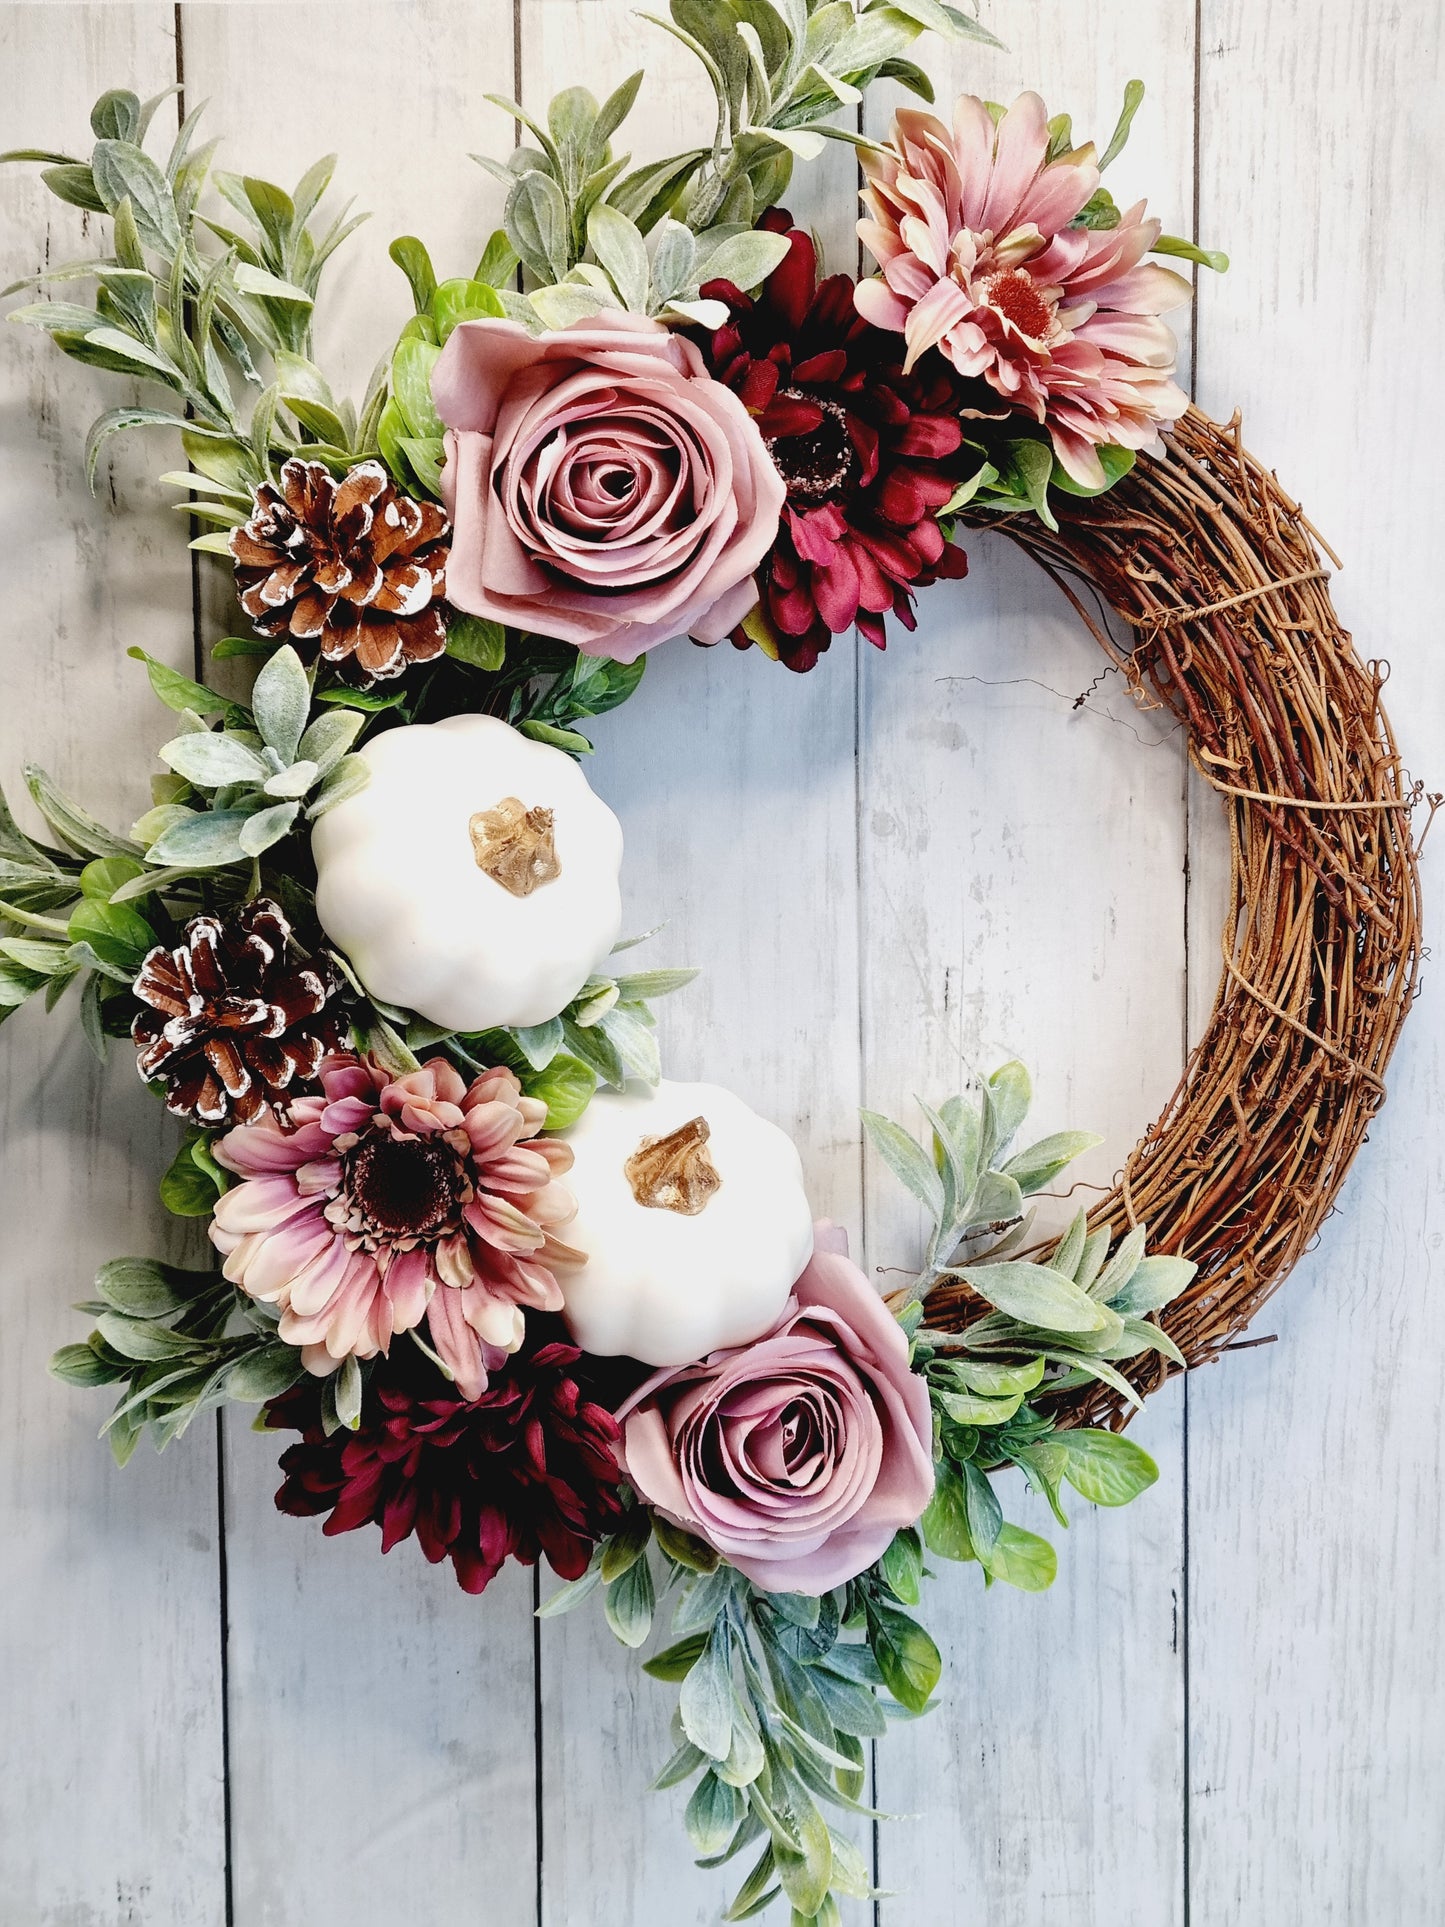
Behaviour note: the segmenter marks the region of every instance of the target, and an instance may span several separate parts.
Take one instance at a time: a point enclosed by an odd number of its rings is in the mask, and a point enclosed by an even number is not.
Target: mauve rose
[[[711,378],[696,347],[647,318],[608,312],[537,338],[514,320],[480,319],[456,327],[432,373],[436,407],[448,428],[442,490],[453,525],[447,596],[461,610],[574,643],[586,653],[628,662],[653,645],[687,633],[704,642],[720,641],[758,600],[752,575],[775,538],[786,489],[756,425],[734,393]]]
[[[847,1258],[845,1234],[824,1222],[817,1227],[815,1252],[774,1330],[749,1345],[716,1351],[699,1364],[664,1371],[647,1380],[620,1408],[622,1462],[627,1476],[644,1500],[711,1545],[755,1584],[770,1591],[821,1595],[863,1571],[884,1552],[897,1531],[918,1521],[934,1488],[930,1402],[925,1383],[910,1369],[908,1340],[862,1272]]]

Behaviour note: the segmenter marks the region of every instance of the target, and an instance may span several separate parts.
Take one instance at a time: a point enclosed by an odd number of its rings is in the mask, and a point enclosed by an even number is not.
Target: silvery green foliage
[[[12,311],[11,319],[42,328],[73,359],[170,388],[180,407],[124,406],[105,412],[91,427],[85,456],[92,483],[101,448],[110,434],[141,425],[179,429],[194,472],[172,477],[205,499],[185,506],[200,519],[232,524],[257,483],[270,473],[274,454],[306,453],[346,465],[370,449],[383,394],[374,389],[359,423],[349,404],[338,404],[310,357],[312,312],[324,263],[364,217],[349,218],[349,203],[324,224],[313,221],[331,181],[335,156],[316,162],[290,192],[265,180],[209,171],[216,142],[194,146],[201,108],[188,115],[162,166],[143,146],[155,111],[175,88],[143,103],[129,90],[111,90],[97,101],[90,117],[95,143],[88,159],[46,150],[15,150],[0,160],[43,163],[42,179],[58,198],[112,223],[112,252],[53,266],[3,291],[8,295],[39,284],[94,282],[93,303],[47,300]],[[209,179],[231,209],[224,223],[200,214],[198,204]],[[214,535],[195,546],[218,548]]]
[[[66,1345],[51,1358],[50,1371],[69,1384],[86,1387],[112,1384],[119,1388],[118,1402],[102,1430],[119,1464],[125,1464],[148,1425],[158,1450],[183,1434],[198,1415],[228,1399],[257,1404],[291,1388],[302,1375],[300,1351],[277,1338],[275,1310],[247,1298],[214,1271],[190,1272],[142,1258],[120,1258],[103,1265],[96,1279],[97,1299],[77,1307],[94,1315],[97,1324],[84,1343]]]
[[[1015,1247],[1028,1232],[1023,1199],[1049,1185],[1073,1159],[1102,1141],[1094,1134],[1076,1131],[1056,1133],[1015,1152],[1012,1147],[1032,1099],[1031,1083],[1025,1066],[1015,1059],[1000,1067],[979,1089],[977,1098],[951,1097],[936,1112],[918,1100],[931,1131],[931,1146],[926,1150],[900,1125],[870,1110],[861,1113],[870,1143],[897,1177],[927,1209],[933,1221],[923,1268],[908,1297],[920,1302],[948,1267],[989,1247],[995,1256]]]
[[[367,719],[361,710],[334,706],[310,721],[312,682],[294,649],[285,644],[268,659],[255,680],[250,712],[213,730],[192,705],[180,707],[186,728],[157,752],[183,786],[173,800],[157,805],[139,824],[148,864],[189,873],[255,860],[294,829],[303,814],[312,821],[364,786],[369,773],[363,758],[348,753]],[[212,710],[219,700],[199,688],[205,707]]]
[[[1162,1309],[1188,1285],[1197,1267],[1178,1257],[1146,1256],[1146,1226],[1131,1226],[1110,1257],[1112,1230],[1107,1224],[1090,1232],[1082,1210],[1044,1261],[1015,1256],[1026,1243],[1034,1220],[1023,1201],[1050,1185],[1075,1157],[1102,1141],[1094,1134],[1067,1130],[1013,1149],[1033,1095],[1027,1069],[1015,1059],[1001,1067],[980,1087],[976,1101],[952,1097],[936,1111],[919,1101],[931,1130],[927,1150],[898,1124],[873,1112],[862,1113],[870,1141],[891,1169],[928,1210],[933,1222],[923,1267],[898,1306],[913,1334],[919,1331],[922,1304],[943,1279],[960,1280],[993,1309],[960,1335],[924,1334],[923,1343],[951,1347],[1003,1363],[1042,1364],[1036,1385],[1050,1369],[1045,1394],[1091,1378],[1105,1382],[1136,1406],[1142,1401],[1115,1365],[1152,1349],[1183,1365],[1177,1346],[1146,1314]]]
[[[902,1606],[916,1603],[922,1567],[917,1533],[907,1551],[821,1598],[763,1593],[692,1536],[638,1505],[597,1549],[586,1575],[553,1595],[540,1610],[543,1617],[567,1612],[600,1587],[610,1628],[625,1647],[640,1648],[652,1634],[667,1595],[674,1594],[669,1643],[643,1663],[645,1672],[680,1689],[672,1730],[676,1749],[653,1784],[660,1789],[693,1782],[684,1820],[702,1866],[718,1866],[751,1849],[756,1856],[724,1919],[747,1919],[780,1897],[791,1907],[793,1921],[839,1922],[838,1899],[873,1897],[868,1868],[855,1846],[829,1824],[825,1810],[882,1818],[863,1803],[867,1744],[885,1734],[890,1718],[927,1711],[942,1668],[937,1646]]]
[[[668,16],[641,14],[680,40],[700,61],[714,90],[716,110],[711,144],[627,172],[629,155],[613,156],[612,144],[636,99],[644,74],[636,72],[601,105],[584,87],[571,88],[553,98],[543,125],[506,97],[487,97],[532,136],[504,161],[474,156],[509,188],[504,219],[506,236],[537,288],[530,297],[503,297],[521,320],[557,328],[610,304],[635,312],[707,320],[691,312],[700,282],[721,277],[750,290],[777,264],[761,246],[707,262],[665,231],[649,262],[644,240],[669,217],[701,239],[724,229],[728,240],[742,235],[787,189],[794,158],[815,159],[829,138],[860,143],[856,130],[829,124],[835,113],[853,113],[873,79],[891,78],[931,101],[928,77],[904,55],[924,30],[997,44],[970,14],[936,0],[877,0],[856,8],[852,0],[671,0]]]

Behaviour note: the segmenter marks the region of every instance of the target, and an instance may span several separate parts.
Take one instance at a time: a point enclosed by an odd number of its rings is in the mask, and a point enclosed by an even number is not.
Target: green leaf
[[[597,1078],[592,1069],[571,1054],[558,1052],[543,1070],[524,1074],[521,1080],[525,1093],[546,1103],[548,1110],[544,1128],[550,1132],[566,1131],[581,1118],[597,1087]]]
[[[924,1628],[905,1614],[885,1604],[870,1602],[867,1610],[869,1643],[890,1693],[897,1702],[911,1712],[922,1713],[941,1674],[941,1658],[935,1644]]]
[[[67,848],[86,858],[117,857],[136,857],[141,854],[137,845],[112,833],[63,795],[46,772],[33,765],[27,765],[23,773],[30,794],[46,823]]]
[[[675,1525],[660,1514],[653,1514],[653,1531],[662,1552],[677,1564],[696,1574],[709,1574],[718,1568],[720,1561],[716,1551],[699,1538]]]
[[[98,958],[130,977],[134,977],[146,955],[156,945],[156,934],[146,920],[127,906],[85,897],[72,909],[68,927],[72,943],[88,943]]]
[[[695,272],[699,283],[720,279],[733,284],[744,292],[755,290],[785,259],[788,251],[787,236],[750,228],[744,232],[726,236],[712,243],[706,233],[698,237]]]
[[[609,276],[624,307],[634,314],[647,314],[650,283],[650,264],[643,236],[633,221],[614,207],[602,203],[592,209],[587,225],[588,238],[594,254]]]
[[[164,1325],[107,1311],[97,1318],[97,1331],[108,1346],[122,1357],[140,1362],[147,1362],[171,1359],[190,1349],[193,1341],[172,1331]]]
[[[106,1362],[89,1344],[71,1344],[58,1349],[49,1360],[48,1367],[51,1374],[65,1383],[84,1388],[91,1388],[120,1381],[128,1376],[127,1368]]]
[[[718,1854],[726,1846],[742,1814],[743,1798],[735,1788],[722,1781],[710,1769],[703,1774],[688,1803],[685,1813],[685,1825],[690,1840],[700,1855]]]
[[[446,651],[449,656],[470,666],[489,673],[500,670],[505,659],[506,631],[503,625],[490,619],[454,611],[448,618]]]
[[[626,1514],[619,1529],[604,1545],[601,1555],[601,1569],[603,1581],[609,1584],[619,1578],[645,1553],[651,1538],[651,1516],[645,1506],[639,1505]]]
[[[1027,1394],[1042,1382],[1046,1361],[1037,1357],[1024,1364],[995,1364],[971,1357],[961,1357],[951,1361],[952,1369],[970,1390],[987,1398],[1001,1398],[1013,1394]]]
[[[641,166],[618,181],[608,193],[609,203],[633,220],[643,234],[647,234],[673,208],[690,181],[710,156],[708,148],[701,148]]]
[[[1036,1592],[1047,1590],[1053,1583],[1057,1573],[1057,1556],[1050,1542],[1010,1523],[1004,1521],[992,1552],[986,1563],[989,1576],[1022,1590]]]
[[[313,821],[366,787],[370,780],[370,767],[361,755],[345,756],[326,776],[306,810],[307,819]]]
[[[1000,1505],[990,1480],[971,1459],[962,1466],[964,1495],[970,1538],[977,1557],[986,1567],[989,1563],[1003,1523]]]
[[[577,732],[564,729],[533,719],[528,719],[517,725],[521,734],[563,750],[575,756],[592,753],[592,746],[588,739]]]
[[[712,1760],[726,1761],[730,1750],[734,1714],[732,1677],[731,1634],[726,1620],[720,1620],[712,1629],[702,1654],[684,1679],[679,1699],[679,1714],[686,1737]]]
[[[986,1085],[987,1113],[990,1126],[986,1151],[990,1163],[1003,1152],[1021,1125],[1032,1100],[1032,1085],[1026,1066],[1016,1058],[999,1067],[989,1078]]]
[[[198,1164],[193,1154],[196,1138],[189,1133],[160,1181],[159,1193],[162,1204],[171,1214],[185,1218],[210,1217],[222,1188],[204,1167]]]
[[[278,1341],[244,1354],[227,1370],[224,1386],[227,1398],[248,1403],[259,1403],[281,1395],[305,1377],[300,1350]]]
[[[969,1529],[966,1494],[962,1479],[952,1464],[945,1461],[936,1465],[934,1494],[920,1522],[926,1545],[942,1557],[957,1561],[970,1561],[977,1557]]]
[[[217,1281],[213,1273],[182,1273],[155,1260],[137,1257],[123,1257],[108,1261],[100,1267],[95,1279],[96,1292],[112,1308],[126,1315],[146,1319],[162,1319],[179,1310],[194,1298],[200,1290],[212,1289]]]
[[[922,1543],[918,1532],[912,1527],[898,1532],[883,1555],[881,1566],[882,1576],[894,1594],[907,1605],[919,1604],[922,1572]]]
[[[1045,1137],[1009,1159],[1001,1169],[1017,1182],[1023,1195],[1030,1195],[1043,1188],[1062,1172],[1071,1161],[1104,1140],[1097,1134],[1079,1131],[1065,1131]]]
[[[1067,1456],[1063,1475],[1089,1502],[1110,1507],[1126,1505],[1158,1480],[1158,1467],[1149,1454],[1131,1440],[1107,1430],[1084,1428],[1058,1432],[1055,1437]]]
[[[181,245],[180,226],[170,184],[158,166],[140,148],[123,139],[99,139],[92,154],[91,175],[107,210],[113,212],[122,200],[129,200],[141,239],[171,260]]]
[[[409,283],[415,308],[418,313],[427,313],[437,286],[436,275],[427,249],[416,236],[404,235],[393,240],[388,250],[389,257],[404,273]]]
[[[249,813],[241,810],[196,814],[167,828],[150,846],[146,854],[151,863],[187,870],[203,870],[243,861],[246,855],[239,840],[240,832],[249,820]]]
[[[474,280],[496,289],[510,282],[518,265],[518,258],[503,230],[496,230],[490,237],[473,276]]]
[[[1104,172],[1126,145],[1132,123],[1145,94],[1144,83],[1136,78],[1126,83],[1123,106],[1112,136],[1098,162],[1099,173]]]
[[[681,1681],[700,1657],[707,1643],[708,1634],[696,1633],[674,1643],[644,1662],[642,1670],[653,1678],[668,1682]],[[704,1756],[698,1754],[698,1765]]]
[[[1143,1258],[1120,1290],[1107,1300],[1111,1308],[1127,1319],[1165,1308],[1189,1285],[1197,1271],[1197,1265],[1191,1261],[1172,1256],[1156,1255]]]
[[[1023,1324],[1058,1333],[1084,1333],[1108,1330],[1110,1322],[1106,1307],[1096,1302],[1070,1279],[1048,1267],[1025,1261],[1003,1261],[994,1264],[963,1267],[955,1273],[988,1303]]]
[[[435,438],[444,435],[444,426],[436,412],[431,389],[431,376],[442,350],[435,344],[414,338],[400,340],[393,355],[391,375],[393,394],[412,438]]]
[[[548,1597],[536,1610],[536,1618],[560,1617],[572,1611],[586,1599],[601,1583],[600,1566],[595,1564],[576,1580],[566,1583]]]
[[[1161,235],[1154,244],[1152,252],[1172,257],[1187,259],[1221,274],[1229,269],[1230,262],[1228,254],[1222,251],[1203,249],[1195,243],[1184,238],[1171,235]]]
[[[1104,471],[1105,479],[1101,487],[1078,482],[1057,460],[1050,481],[1050,486],[1072,496],[1083,498],[1093,498],[1105,493],[1134,468],[1136,461],[1135,451],[1111,445],[1106,444],[1096,447],[1095,452]]]
[[[442,283],[433,297],[430,311],[441,343],[447,341],[455,328],[465,321],[501,318],[505,313],[505,308],[494,286],[484,280],[457,278]]]
[[[942,1214],[944,1201],[943,1186],[937,1169],[924,1151],[902,1127],[879,1113],[864,1109],[860,1113],[870,1142],[894,1174],[916,1198],[920,1200],[936,1220]]]
[[[253,858],[260,856],[291,831],[300,813],[300,803],[295,801],[285,801],[248,815],[238,831],[238,841],[243,854]]]
[[[951,1420],[957,1425],[986,1427],[1005,1423],[1014,1416],[1022,1402],[1022,1393],[995,1397],[981,1396],[968,1392],[939,1392],[936,1401]],[[1041,1358],[1037,1363],[1042,1371],[1043,1363]]]
[[[313,781],[323,778],[332,771],[351,748],[366,723],[365,713],[355,708],[338,707],[317,717],[304,732],[299,745],[297,767],[308,763],[314,766]]]
[[[522,174],[509,194],[504,215],[507,234],[522,262],[542,285],[560,282],[569,267],[567,236],[568,218],[565,199],[557,182],[538,170]]]
[[[644,1554],[607,1588],[604,1611],[607,1622],[616,1637],[626,1646],[634,1649],[642,1645],[650,1632],[654,1607],[654,1588],[650,1564]]]
[[[249,785],[264,783],[270,773],[270,767],[259,755],[236,736],[226,733],[192,731],[175,738],[163,745],[157,753],[161,761],[198,788],[213,790],[236,784]]]
[[[284,767],[295,759],[310,707],[310,681],[294,648],[288,644],[277,650],[258,674],[252,693],[252,711],[256,726],[268,747],[275,751]]]
[[[329,1383],[332,1388],[335,1412],[341,1426],[351,1432],[359,1431],[363,1397],[363,1379],[359,1361],[354,1353],[347,1355]]]
[[[86,164],[69,162],[46,168],[42,171],[41,179],[54,195],[65,203],[79,207],[87,211],[106,213],[107,207],[97,188],[91,166]]]

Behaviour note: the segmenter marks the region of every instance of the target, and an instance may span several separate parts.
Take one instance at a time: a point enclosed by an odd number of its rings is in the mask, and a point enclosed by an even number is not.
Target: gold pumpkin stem
[[[474,813],[468,822],[476,866],[514,896],[525,897],[561,873],[555,848],[553,811],[542,807],[527,808],[517,797],[507,797],[490,809]]]
[[[699,1215],[723,1182],[706,1149],[711,1127],[701,1115],[661,1138],[644,1138],[623,1167],[638,1205],[669,1210],[688,1216]]]

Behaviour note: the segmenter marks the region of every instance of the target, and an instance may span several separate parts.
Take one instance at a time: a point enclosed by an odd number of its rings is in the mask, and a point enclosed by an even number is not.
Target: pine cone
[[[439,605],[444,592],[449,525],[441,507],[398,493],[380,462],[362,462],[338,483],[323,464],[292,458],[282,466],[279,489],[267,481],[256,491],[251,518],[229,538],[243,608],[260,635],[286,636],[304,652],[313,643],[329,663],[351,662],[369,679],[386,679],[443,654],[447,634]]]
[[[225,919],[205,914],[190,921],[177,948],[156,947],[146,956],[133,988],[146,1007],[131,1026],[139,1070],[145,1081],[165,1081],[167,1108],[189,1121],[211,1126],[251,1121],[272,1098],[313,1077],[324,1054],[342,1041],[343,1025],[334,1001],[340,985],[327,964],[299,956],[287,918],[274,902],[258,898]]]

